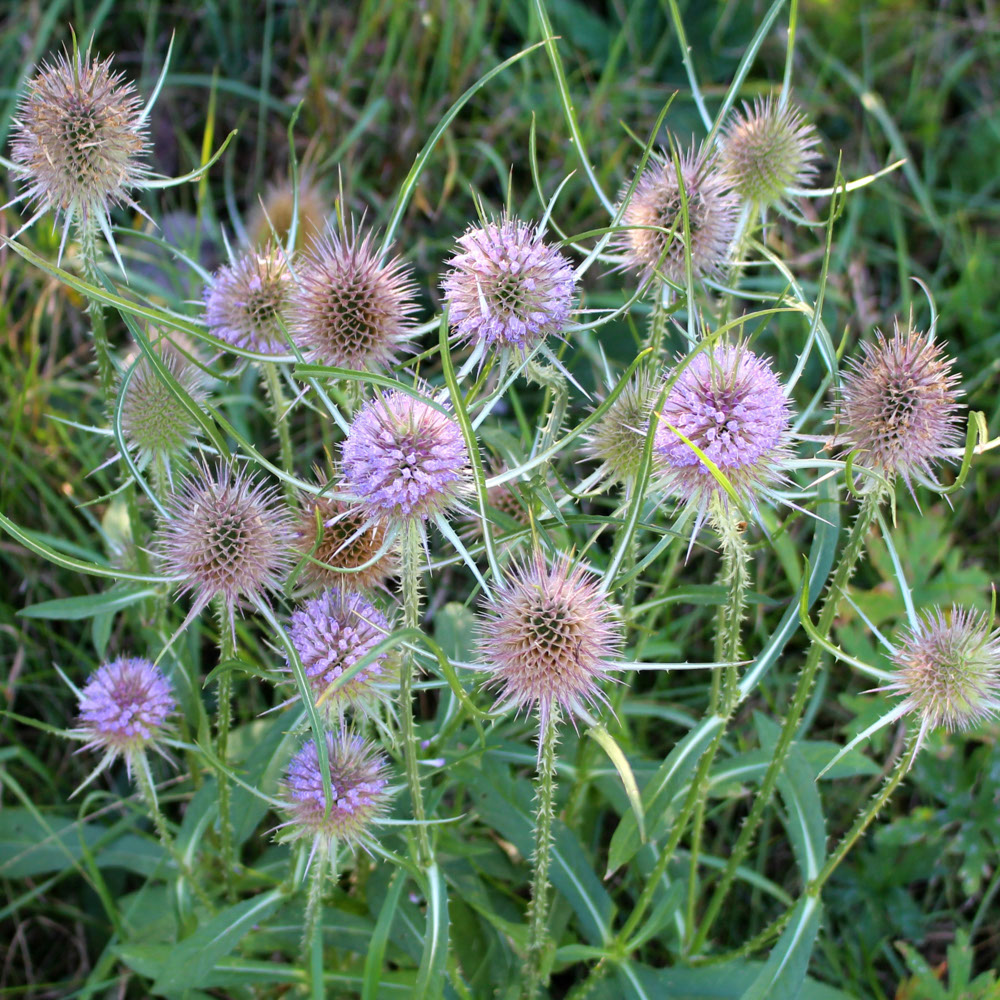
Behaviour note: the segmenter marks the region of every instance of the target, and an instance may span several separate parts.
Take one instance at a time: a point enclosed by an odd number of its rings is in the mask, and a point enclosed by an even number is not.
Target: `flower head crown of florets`
[[[735,112],[725,128],[719,167],[738,194],[760,207],[774,205],[786,199],[793,190],[807,184],[816,173],[818,135],[795,106],[778,102],[769,97],[755,100],[752,107],[745,103],[743,114]]]
[[[549,567],[539,552],[513,569],[483,604],[477,654],[490,684],[500,688],[498,709],[537,710],[543,727],[555,707],[576,718],[588,718],[590,708],[606,699],[599,687],[621,655],[622,637],[614,606],[609,603],[594,575],[564,556]]]
[[[297,269],[297,279],[292,296],[289,326],[296,343],[309,360],[321,364],[358,370],[390,367],[414,335],[412,316],[417,311],[416,290],[409,267],[398,257],[385,262],[372,233],[362,235],[352,225],[351,229],[329,230],[307,249]]]
[[[945,355],[941,347],[920,331],[902,330],[894,319],[893,335],[887,338],[877,330],[874,343],[861,343],[862,356],[851,359],[841,387],[838,421],[845,442],[844,453],[860,452],[860,463],[891,479],[900,475],[911,489],[913,477],[935,483],[932,465],[946,459],[948,450],[961,442],[959,418],[962,407],[958,400],[958,375],[952,372],[953,361]]]
[[[460,506],[471,489],[471,463],[460,426],[444,408],[416,398],[408,393],[395,390],[371,400],[357,413],[342,450],[342,470],[344,485],[359,502],[372,520],[384,518],[396,523],[412,520],[425,520]]]
[[[235,605],[242,599],[254,604],[267,600],[267,595],[281,588],[291,564],[294,529],[286,507],[275,488],[252,481],[245,468],[231,463],[221,463],[214,471],[205,465],[182,482],[180,489],[167,500],[166,513],[156,537],[157,549],[167,574],[179,578],[182,592],[192,592],[195,598],[188,622],[215,597],[221,598],[233,629]]]
[[[791,410],[779,379],[767,362],[742,345],[719,345],[695,354],[677,376],[666,396],[655,433],[657,473],[665,489],[704,512],[713,498],[727,505],[729,495],[699,454],[690,445],[694,445],[726,478],[741,502],[754,509],[760,496],[782,480],[782,466],[788,458]]]
[[[312,738],[293,756],[281,785],[281,795],[287,819],[279,828],[281,841],[312,840],[312,851],[331,849],[334,842],[339,841],[353,848],[371,843],[371,830],[384,816],[391,798],[388,762],[371,744],[346,730],[336,734],[324,733],[329,764],[332,798],[328,810],[317,744]]]
[[[562,331],[571,312],[576,284],[572,267],[564,255],[543,240],[541,233],[531,224],[506,216],[472,228],[458,239],[458,249],[449,261],[442,287],[449,310],[449,320],[458,338],[463,342],[485,348],[516,348],[524,355],[548,336]]]
[[[289,638],[298,655],[315,700],[331,717],[349,705],[365,707],[386,695],[392,676],[388,651],[380,653],[344,681],[344,676],[390,634],[391,628],[388,618],[364,596],[331,588],[300,606],[291,616]]]
[[[11,158],[14,172],[26,185],[20,198],[37,210],[31,221],[50,210],[63,220],[66,233],[73,222],[83,227],[98,225],[110,239],[109,209],[124,205],[141,212],[130,193],[149,179],[150,172],[145,160],[149,150],[147,113],[132,84],[120,73],[111,72],[111,60],[93,59],[89,49],[83,54],[74,46],[72,53],[63,52],[44,65],[28,83],[12,124]]]
[[[89,780],[119,757],[124,757],[130,778],[135,760],[149,748],[155,746],[176,706],[168,680],[150,660],[136,657],[123,657],[101,665],[91,676],[79,695],[79,726],[72,735],[87,741],[82,749],[99,749],[104,751],[105,757]]]
[[[687,282],[687,258],[689,254],[694,281],[717,274],[728,259],[730,246],[735,236],[740,206],[739,197],[731,191],[729,183],[717,169],[713,154],[692,145],[689,150],[678,154],[677,161],[667,152],[653,156],[636,183],[622,214],[623,233],[616,240],[625,257],[625,265],[639,272],[644,283],[658,272],[676,286],[685,287]],[[684,205],[686,201],[689,241],[685,242]]]
[[[212,335],[238,348],[266,354],[286,354],[289,350],[285,329],[292,280],[288,260],[284,252],[269,245],[261,250],[248,251],[218,270],[204,292],[206,326]]]

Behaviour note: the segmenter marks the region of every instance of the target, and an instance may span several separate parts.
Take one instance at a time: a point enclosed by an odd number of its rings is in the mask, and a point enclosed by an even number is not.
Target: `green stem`
[[[284,397],[282,390],[280,374],[277,364],[273,362],[264,362],[263,367],[267,389],[271,402],[273,417],[278,436],[282,469],[288,476],[293,473],[294,465],[292,445]],[[294,488],[286,482],[284,488],[289,501],[295,501]]]
[[[651,313],[649,333],[644,347],[652,349],[649,358],[649,365],[654,371],[658,370],[663,361],[664,346],[667,323],[667,311],[664,300],[669,293],[668,287],[665,283],[657,281],[653,286],[655,295]]]
[[[97,365],[106,407],[110,408],[116,395],[117,385],[117,372],[114,365],[108,337],[103,305],[92,298],[87,306],[94,341]],[[99,275],[99,262],[96,227],[91,223],[78,228],[79,247],[83,268],[84,276],[87,282],[97,287],[104,287]]]
[[[328,848],[324,843],[318,847],[314,858],[304,922],[304,928],[302,944],[304,967],[309,970],[310,1000],[324,1000],[324,951],[322,909],[323,892],[327,878],[327,868],[329,863],[331,880],[336,880],[337,846],[335,840]]]
[[[427,829],[418,763],[412,692],[413,675],[417,667],[413,650],[403,647],[400,692],[405,768],[417,833],[417,861],[424,869],[432,863],[432,854]],[[420,598],[421,554],[420,527],[414,520],[403,527],[402,565],[401,569],[404,613],[404,628],[415,629],[420,627]]]
[[[230,810],[230,799],[231,791],[227,774],[220,768],[217,773],[221,856],[228,898],[234,898],[234,861],[233,831]],[[220,672],[217,685],[217,732],[216,755],[223,766],[228,768],[228,744],[232,718],[232,673],[231,664]],[[232,627],[224,602],[220,599],[218,610],[219,640],[219,664],[227,664],[236,657],[235,640]]]
[[[548,926],[549,866],[551,854],[552,830],[555,807],[555,766],[557,739],[558,709],[552,705],[545,723],[539,734],[540,743],[534,854],[534,868],[529,909],[528,963],[524,987],[524,1000],[532,1000],[547,982],[549,941]]]
[[[713,923],[718,915],[738,869],[747,853],[773,793],[798,727],[822,658],[823,646],[814,642],[810,647],[772,757],[748,816],[740,831],[721,879],[713,893],[701,925],[690,946],[690,951],[695,954],[703,948]],[[883,496],[880,490],[865,495],[824,602],[818,624],[818,633],[825,638],[831,629],[841,600],[857,562],[864,548],[868,531],[874,520]]]

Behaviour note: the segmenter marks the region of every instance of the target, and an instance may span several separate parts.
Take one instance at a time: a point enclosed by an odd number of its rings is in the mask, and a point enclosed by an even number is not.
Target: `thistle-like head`
[[[263,250],[276,238],[284,244],[292,227],[296,193],[289,178],[269,182],[261,200],[255,206],[246,224],[250,245]],[[322,234],[333,211],[326,195],[310,171],[304,170],[298,177],[298,221],[294,251],[299,252],[312,245]]]

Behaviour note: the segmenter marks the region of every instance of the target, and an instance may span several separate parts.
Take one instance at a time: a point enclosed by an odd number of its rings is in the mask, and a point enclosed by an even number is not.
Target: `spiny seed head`
[[[80,693],[78,735],[88,741],[84,749],[96,747],[105,751],[107,763],[111,763],[119,756],[124,756],[130,776],[134,758],[157,741],[162,734],[168,718],[177,709],[169,682],[159,669],[148,659],[123,657],[104,664],[94,672]]]
[[[285,354],[290,350],[282,324],[286,322],[292,282],[287,260],[283,252],[269,246],[262,251],[250,250],[231,263],[220,268],[204,291],[206,323],[211,334],[238,348],[268,354]]]
[[[554,705],[575,716],[586,714],[588,707],[605,700],[599,685],[613,668],[613,661],[620,656],[622,642],[621,629],[615,618],[615,609],[600,590],[598,579],[579,565],[573,566],[568,557],[562,557],[549,568],[539,552],[530,560],[516,565],[511,573],[495,588],[492,598],[484,601],[478,646],[479,659],[490,678],[488,683],[500,687],[500,708],[528,709],[537,708],[544,725]]]
[[[149,148],[147,124],[142,116],[142,103],[133,86],[122,74],[111,72],[111,60],[94,59],[88,52],[61,53],[45,64],[28,83],[12,125],[11,156],[15,172],[25,183],[25,196],[31,205],[83,226],[108,216],[109,208],[125,204],[135,206],[129,193],[147,179],[150,171],[144,160]]]
[[[213,471],[205,465],[183,481],[179,490],[166,501],[167,518],[162,521],[155,542],[166,574],[181,577],[181,590],[196,595],[191,615],[195,615],[214,598],[219,596],[227,607],[231,626],[237,601],[261,602],[268,593],[279,590],[290,568],[294,535],[291,519],[276,489],[252,481],[245,467],[222,463]]]
[[[680,373],[666,397],[658,422],[654,441],[659,475],[667,491],[704,510],[713,496],[726,503],[729,496],[697,454],[667,425],[672,425],[701,450],[727,478],[743,502],[754,508],[759,495],[782,479],[781,466],[786,459],[791,416],[790,407],[777,377],[767,362],[742,345],[725,345],[699,352]]]
[[[334,841],[344,842],[351,848],[370,842],[370,829],[384,817],[391,795],[386,758],[358,736],[342,730],[337,736],[328,732],[322,738],[326,741],[333,798],[328,812],[316,740],[309,740],[292,759],[281,786],[281,796],[288,819],[282,826],[281,841],[310,840],[328,850]]]
[[[247,225],[250,245],[262,249],[274,240],[274,234],[284,244],[290,231],[293,219],[295,195],[290,179],[269,183],[261,203],[256,203]],[[321,235],[332,212],[328,199],[309,171],[303,171],[299,178],[298,195],[298,223],[294,250],[298,252],[312,245]]]
[[[766,207],[786,200],[791,189],[803,187],[810,182],[816,171],[818,137],[814,128],[798,108],[788,103],[783,108],[771,97],[755,100],[752,107],[744,102],[744,113],[734,112],[726,126],[720,157],[720,168],[737,193],[757,206]]]
[[[388,530],[384,521],[369,522],[369,518],[355,505],[320,495],[304,496],[297,518],[298,538],[297,549],[301,553],[337,569],[328,569],[308,561],[302,571],[302,581],[310,587],[335,585],[342,590],[370,590],[381,586],[398,571],[399,562],[397,545],[386,545]]]
[[[381,653],[370,663],[331,693],[330,686],[390,633],[391,627],[387,617],[362,595],[332,588],[304,603],[292,614],[289,636],[301,662],[316,702],[331,717],[349,705],[366,705],[386,695],[391,673],[388,651]]]
[[[679,153],[680,181],[672,155],[665,151],[658,156],[654,154],[638,181],[622,217],[623,227],[655,227],[659,228],[627,228],[617,240],[625,254],[626,265],[640,272],[641,280],[646,281],[657,271],[674,284],[682,287],[686,285],[685,241],[681,191],[682,184],[687,206],[692,273],[695,281],[717,273],[728,258],[730,245],[735,237],[740,204],[739,198],[730,190],[728,182],[716,168],[713,156],[692,146],[688,151]]]
[[[358,413],[343,446],[342,472],[345,485],[355,495],[370,518],[398,522],[435,516],[457,506],[469,490],[471,471],[470,459],[460,427],[450,415],[401,391],[393,391],[370,400]]]
[[[135,455],[139,466],[143,467],[154,458],[162,459],[169,469],[171,461],[187,453],[199,434],[199,425],[191,414],[174,395],[165,381],[157,372],[148,356],[143,355],[136,362],[127,386],[121,409],[121,424],[126,443]],[[207,399],[204,373],[166,339],[161,339],[153,348],[169,374],[199,406]]]
[[[525,354],[551,334],[561,333],[574,303],[575,279],[571,265],[564,255],[543,240],[534,226],[506,216],[481,227],[471,227],[458,241],[458,250],[448,262],[449,270],[441,284],[449,309],[449,320],[459,339],[469,344],[500,348],[515,347]]]
[[[362,237],[354,229],[340,232],[330,230],[307,251],[298,270],[298,280],[292,298],[290,328],[297,345],[313,362],[357,370],[383,368],[394,364],[400,350],[413,336],[411,317],[416,310],[415,289],[409,270],[399,257],[383,263],[371,232]]]
[[[482,537],[484,530],[490,530],[494,535],[505,534],[509,529],[507,523],[500,523],[491,512],[496,511],[523,527],[529,526],[531,522],[530,512],[526,505],[528,501],[523,492],[524,484],[515,485],[510,480],[487,488],[486,492],[488,509],[485,522],[480,516],[478,509],[470,512],[466,526],[462,533],[463,538],[470,539]],[[507,472],[508,468],[504,462],[494,459],[489,466],[489,475],[494,476]]]
[[[600,464],[602,478],[606,484],[621,483],[627,487],[634,483],[640,471],[651,412],[661,388],[645,370],[640,370],[628,383],[601,419],[591,429],[582,448],[585,457]]]
[[[908,700],[904,703],[921,719],[921,739],[927,730],[943,726],[950,731],[968,728],[1000,713],[1000,631],[992,629],[990,615],[953,606],[949,617],[939,608],[920,617],[916,625],[904,634],[893,656],[897,674],[886,687]]]
[[[900,474],[909,486],[914,475],[934,481],[932,465],[946,458],[946,450],[960,443],[959,415],[962,408],[957,399],[958,376],[952,372],[953,361],[945,355],[941,347],[919,331],[904,330],[894,321],[893,336],[887,339],[877,330],[874,344],[862,343],[862,356],[850,360],[842,382],[839,419],[845,440],[844,453],[860,450],[860,464],[880,472],[890,479]]]

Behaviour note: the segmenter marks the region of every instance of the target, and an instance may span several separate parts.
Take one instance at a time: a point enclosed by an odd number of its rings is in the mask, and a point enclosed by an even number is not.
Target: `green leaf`
[[[90,618],[105,613],[117,611],[129,606],[147,597],[155,596],[157,592],[154,587],[113,587],[104,593],[40,602],[24,608],[18,613],[23,617],[40,619],[77,620]]]
[[[742,1000],[802,1000],[802,986],[805,981],[815,939],[819,929],[822,905],[816,897],[806,895],[801,899],[793,911],[791,919],[760,973],[746,992],[742,994]]]
[[[587,735],[594,739],[605,751],[617,770],[630,803],[637,826],[640,840],[644,843],[646,838],[643,809],[639,790],[631,766],[620,746],[603,725],[598,725],[588,730]]]
[[[386,946],[400,897],[406,881],[405,873],[398,871],[394,876],[381,907],[375,926],[368,943],[364,967],[364,978],[362,990],[362,1000],[375,1000],[383,972],[383,966]]]
[[[432,863],[426,872],[427,884],[426,929],[423,952],[413,995],[416,1000],[440,997],[443,993],[445,969],[448,952],[449,926],[447,885],[437,865]]]

